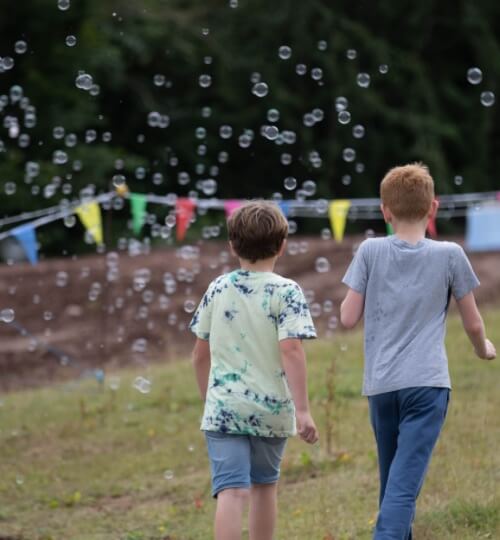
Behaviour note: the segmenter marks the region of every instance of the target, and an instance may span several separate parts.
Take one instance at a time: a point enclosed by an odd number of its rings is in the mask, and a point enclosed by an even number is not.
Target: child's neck
[[[242,270],[254,272],[273,272],[277,258],[278,257],[272,257],[270,258],[257,260],[256,262],[252,262],[248,260],[239,258],[240,266]]]
[[[395,234],[398,238],[411,244],[416,244],[425,238],[425,234],[427,222],[428,218],[427,217],[421,221],[415,222],[410,222],[394,220],[392,224]]]

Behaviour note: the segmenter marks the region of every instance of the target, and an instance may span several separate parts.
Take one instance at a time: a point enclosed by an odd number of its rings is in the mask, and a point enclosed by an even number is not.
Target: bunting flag
[[[436,219],[434,215],[433,217],[429,219],[427,226],[427,231],[430,237],[434,239],[437,238]]]
[[[133,232],[137,235],[139,234],[144,224],[144,219],[146,211],[147,199],[146,195],[135,193],[130,193],[130,203],[131,207],[133,228]]]
[[[387,235],[389,236],[394,234],[394,230],[392,224],[388,222],[386,222],[386,227]]]
[[[103,236],[101,214],[101,210],[99,205],[96,201],[84,204],[79,206],[74,210],[87,230],[92,236],[97,244],[103,244]]]
[[[36,265],[38,261],[38,253],[36,236],[34,228],[30,224],[26,224],[13,229],[12,234],[18,241],[23,248],[25,252],[28,259],[32,265]]]
[[[343,239],[345,228],[346,221],[348,212],[351,205],[351,200],[336,200],[330,202],[329,209],[329,215],[331,226],[333,233],[334,237],[337,242],[341,242]]]
[[[185,237],[188,228],[190,223],[193,216],[196,205],[192,199],[188,198],[177,198],[176,203],[176,237],[178,241],[182,241]]]
[[[500,251],[500,204],[494,204],[491,206],[484,206],[476,208],[471,208],[467,211],[466,232],[466,246],[469,251]]]
[[[282,201],[278,201],[278,205],[280,208],[284,216],[288,218],[290,210],[290,205],[291,207],[290,201],[286,200],[280,200]]]
[[[240,200],[234,199],[229,199],[224,201],[224,208],[226,216],[226,218],[229,218],[235,210],[239,208],[244,203]]]

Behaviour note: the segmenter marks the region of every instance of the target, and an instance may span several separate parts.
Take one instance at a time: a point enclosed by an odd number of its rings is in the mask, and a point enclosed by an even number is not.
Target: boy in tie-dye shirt
[[[246,504],[250,501],[249,530],[251,540],[272,540],[276,517],[277,487],[281,459],[287,438],[298,433],[309,444],[318,440],[317,429],[309,411],[307,391],[305,355],[300,340],[317,337],[302,289],[293,281],[273,272],[275,263],[284,250],[288,229],[288,222],[275,204],[262,201],[249,202],[235,211],[228,220],[228,230],[231,249],[240,261],[240,269],[216,278],[209,286],[189,326],[198,338],[192,356],[201,396],[206,402],[201,427],[205,434],[212,473],[212,492],[217,501],[215,524],[215,540],[241,539],[242,519]]]

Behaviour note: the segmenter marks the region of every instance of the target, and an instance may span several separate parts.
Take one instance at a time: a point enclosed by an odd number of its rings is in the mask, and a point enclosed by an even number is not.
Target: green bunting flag
[[[386,222],[386,225],[387,235],[393,235],[394,233],[393,227],[391,223]]]
[[[130,200],[132,216],[133,224],[133,231],[137,236],[140,232],[144,223],[144,218],[146,211],[147,199],[145,195],[141,194],[134,193],[130,193]]]

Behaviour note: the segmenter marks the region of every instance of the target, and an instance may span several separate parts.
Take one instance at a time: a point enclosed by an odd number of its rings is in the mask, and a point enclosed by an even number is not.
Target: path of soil
[[[234,267],[236,261],[231,258],[223,242],[207,242],[177,249],[169,248],[132,256],[127,252],[43,261],[34,267],[23,264],[0,266],[0,309],[13,309],[16,315],[13,323],[0,322],[0,389],[4,390],[41,385],[54,380],[65,380],[81,376],[91,370],[102,368],[107,370],[126,365],[144,366],[151,362],[163,362],[188,354],[193,342],[192,336],[186,328],[193,309],[211,280],[217,275]],[[314,319],[322,334],[335,332],[339,303],[345,290],[340,281],[352,257],[353,250],[363,238],[350,238],[339,245],[330,240],[315,238],[295,238],[289,240],[288,253],[279,262],[276,271],[296,280],[306,292],[310,305],[318,316]],[[476,295],[480,304],[500,302],[500,253],[469,254],[482,284]],[[316,272],[315,263],[319,257],[327,257],[331,267],[328,272]]]

